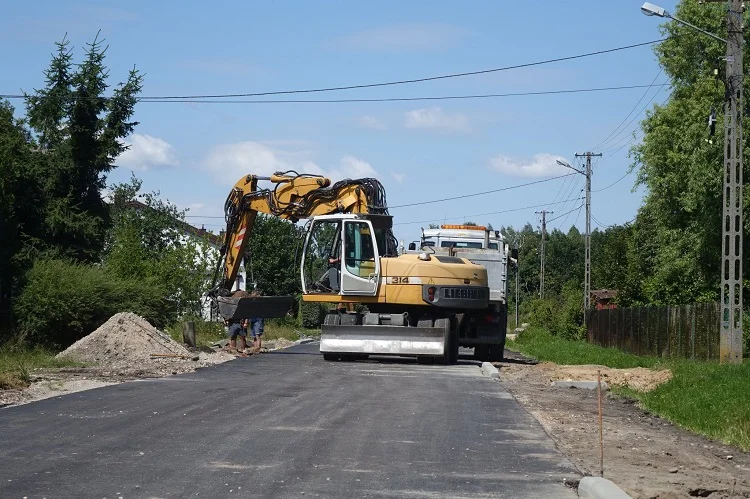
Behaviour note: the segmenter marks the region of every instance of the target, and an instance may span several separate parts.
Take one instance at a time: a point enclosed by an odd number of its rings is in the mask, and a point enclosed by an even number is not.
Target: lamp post
[[[720,338],[720,362],[742,363],[742,302],[743,286],[742,257],[743,235],[742,208],[743,196],[742,162],[743,154],[742,127],[743,47],[743,2],[739,0],[720,0],[727,1],[727,40],[675,17],[662,8],[647,2],[640,9],[646,15],[668,18],[715,39],[726,43],[726,72],[725,135],[723,171],[722,236]]]

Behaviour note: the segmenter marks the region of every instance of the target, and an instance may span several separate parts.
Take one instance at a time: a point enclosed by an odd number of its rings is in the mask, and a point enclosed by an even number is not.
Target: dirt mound
[[[81,362],[94,363],[111,367],[134,367],[154,361],[152,354],[163,355],[175,354],[189,358],[194,355],[181,345],[173,340],[167,335],[159,331],[143,318],[133,313],[118,313],[93,332],[72,345],[56,356],[69,358]]]
[[[537,368],[544,371],[551,381],[597,381],[597,371],[601,371],[602,381],[611,386],[625,386],[640,392],[649,392],[672,378],[672,373],[669,369],[659,370],[653,370],[643,367],[624,369],[618,369],[595,365],[558,365],[550,363],[540,363]]]

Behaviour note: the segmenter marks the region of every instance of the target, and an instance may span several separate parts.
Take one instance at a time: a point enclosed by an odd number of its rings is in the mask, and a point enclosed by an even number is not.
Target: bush
[[[14,304],[14,310],[19,330],[31,344],[42,345],[57,349],[63,349],[93,331],[118,312],[133,312],[145,318],[155,326],[161,328],[177,319],[176,309],[165,298],[165,290],[158,286],[137,280],[130,280],[117,277],[97,266],[80,264],[65,260],[37,260],[27,275],[27,284]]]
[[[561,338],[573,340],[585,339],[586,333],[583,323],[582,297],[574,285],[565,285],[561,294],[550,298],[530,300],[522,305],[524,319],[539,327],[546,329],[553,335]]]

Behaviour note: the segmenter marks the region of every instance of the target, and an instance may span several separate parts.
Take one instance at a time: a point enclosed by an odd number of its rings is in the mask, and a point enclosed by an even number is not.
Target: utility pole
[[[739,0],[729,0],[727,15],[726,82],[724,163],[723,174],[723,192],[721,289],[720,362],[742,363],[743,289],[742,253],[743,245],[742,196],[743,182],[742,99],[743,89],[743,2]]]
[[[541,214],[542,218],[541,242],[540,251],[540,282],[539,295],[542,300],[544,297],[544,288],[545,266],[545,250],[546,228],[546,215],[554,213],[555,212],[543,210],[535,213]]]
[[[516,328],[520,327],[519,326],[519,289],[520,281],[519,283],[520,269],[520,250],[523,244],[523,238],[517,238],[515,242],[515,246],[517,251],[516,272],[515,300],[515,316]]]
[[[575,153],[576,157],[586,157],[586,168],[585,172],[586,182],[586,218],[585,241],[585,271],[584,294],[584,325],[585,323],[585,315],[590,307],[591,275],[591,177],[592,173],[591,160],[592,157],[601,157],[603,153],[584,152],[586,153]]]

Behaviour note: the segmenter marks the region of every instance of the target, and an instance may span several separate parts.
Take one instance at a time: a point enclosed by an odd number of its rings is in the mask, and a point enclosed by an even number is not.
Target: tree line
[[[132,119],[144,76],[135,68],[119,83],[111,87],[105,61],[107,47],[98,37],[84,47],[82,61],[74,64],[74,52],[67,38],[57,43],[48,68],[44,72],[44,86],[25,95],[25,116],[17,119],[14,108],[7,101],[0,101],[0,295],[0,340],[19,335],[29,342],[60,349],[93,330],[116,312],[127,310],[141,314],[158,326],[165,326],[182,315],[199,313],[208,270],[205,241],[186,239],[178,228],[184,216],[174,205],[160,200],[158,193],[143,193],[138,178],[118,185],[106,182],[118,156],[127,149],[123,141],[139,124]]]

